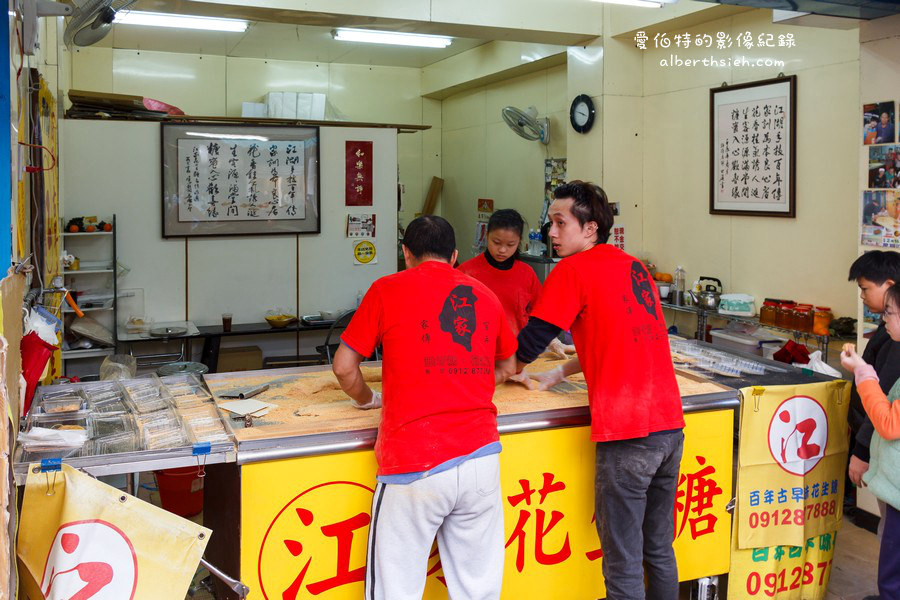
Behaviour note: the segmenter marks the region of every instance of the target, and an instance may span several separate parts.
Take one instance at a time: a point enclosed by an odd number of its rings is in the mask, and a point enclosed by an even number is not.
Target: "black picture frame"
[[[286,126],[270,124],[181,123],[161,123],[161,201],[163,238],[281,235],[317,234],[321,232],[320,171],[319,148],[321,141],[318,126]],[[237,217],[203,217],[199,208],[194,219],[187,219],[178,192],[183,189],[185,173],[179,160],[180,141],[198,144],[220,143],[223,147],[228,144],[242,147],[255,143],[264,144],[269,143],[271,147],[289,145],[302,148],[302,211],[296,197],[293,203],[281,205],[268,200],[258,206],[241,202]],[[288,189],[285,176],[267,178],[271,171],[263,160],[258,166],[259,176],[256,180],[266,177],[272,186],[281,190]],[[220,197],[228,195],[224,192],[232,181],[223,176],[218,178]],[[261,216],[254,218],[239,214],[241,209],[247,213],[250,206],[256,207]],[[303,217],[292,218],[284,212],[291,206]],[[273,217],[266,214],[274,205],[275,209]],[[242,183],[245,172],[239,172]]]
[[[797,78],[795,74],[764,80],[710,89],[710,181],[709,212],[714,215],[753,216],[796,218],[796,100]],[[783,129],[788,139],[776,149],[782,151],[781,168],[762,172],[775,172],[781,179],[779,194],[783,200],[775,202],[763,197],[754,198],[749,195],[744,196],[744,189],[767,190],[774,195],[775,178],[770,189],[766,181],[751,182],[754,187],[742,185],[737,187],[746,200],[734,199],[734,185],[726,196],[723,192],[723,175],[729,171],[735,157],[731,156],[725,162],[731,164],[723,166],[723,155],[733,155],[733,150],[725,153],[726,144],[734,138],[732,131],[719,131],[723,112],[737,110],[743,115],[744,108],[767,106],[769,102],[783,102],[785,111]],[[752,141],[754,133],[750,133],[751,143],[743,143],[743,137],[736,146],[740,148],[740,167],[747,157],[752,165],[755,158],[764,161],[767,157],[754,155],[761,145],[772,146]],[[749,157],[742,156],[744,147],[749,148]],[[725,185],[732,184],[736,171],[731,173],[731,179]],[[770,155],[771,162],[778,160],[774,155]]]

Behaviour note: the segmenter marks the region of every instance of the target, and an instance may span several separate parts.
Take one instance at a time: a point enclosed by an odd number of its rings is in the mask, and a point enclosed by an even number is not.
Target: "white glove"
[[[567,358],[563,346],[561,342],[558,338],[554,338],[546,348],[546,353],[550,354],[554,358],[561,359],[563,360]]]
[[[362,404],[357,403],[354,399],[351,398],[351,402],[354,407],[362,410],[366,410],[378,408],[382,407],[382,392],[372,391],[372,395],[368,403]]]
[[[530,390],[536,390],[538,387],[537,383],[533,381],[531,377],[527,371],[523,369],[521,372],[510,376],[507,380],[508,381],[519,383],[525,386]]]
[[[565,380],[562,364],[548,371],[530,375],[538,383],[537,388],[541,391],[546,391]]]
[[[546,352],[552,355],[556,358],[563,360],[567,359],[569,354],[575,354],[575,346],[563,344],[558,338],[554,338],[548,346]]]

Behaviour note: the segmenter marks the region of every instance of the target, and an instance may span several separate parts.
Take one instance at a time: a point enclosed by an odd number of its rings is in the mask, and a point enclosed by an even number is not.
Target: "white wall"
[[[444,187],[442,213],[455,227],[461,262],[471,257],[475,228],[477,198],[494,198],[494,209],[513,208],[521,213],[530,227],[535,227],[543,205],[544,191],[544,159],[550,157],[566,157],[566,130],[568,126],[568,102],[566,87],[566,67],[562,65],[457,94],[444,100],[442,112],[443,166]],[[550,117],[551,139],[549,146],[519,137],[502,121],[501,108],[511,105],[524,109],[531,105],[537,107],[540,117]]]
[[[177,106],[189,114],[208,116],[240,116],[242,101],[261,101],[268,91],[320,92],[327,94],[328,100],[346,119],[358,122],[430,125],[432,129],[420,132],[404,134],[398,138],[399,179],[403,190],[401,223],[408,223],[421,208],[432,177],[441,175],[441,101],[421,97],[422,70],[413,68],[321,63],[93,47],[75,49],[71,54],[71,87],[76,89],[137,95],[154,98]]]
[[[397,213],[396,209],[397,135],[394,129],[368,129],[329,127],[320,129],[321,235],[260,236],[221,238],[163,239],[161,222],[160,125],[141,123],[66,120],[62,122],[62,213],[67,218],[88,214],[102,217],[117,214],[119,260],[132,269],[119,283],[120,288],[144,288],[146,314],[158,321],[190,319],[199,325],[220,323],[222,312],[233,312],[235,323],[263,321],[267,309],[279,307],[297,314],[354,307],[358,289],[365,291],[374,279],[396,271]],[[370,209],[343,206],[344,140],[373,140],[374,206]],[[348,212],[374,212],[377,216],[376,246],[380,257],[377,265],[354,266],[350,241],[345,236],[345,222]]]

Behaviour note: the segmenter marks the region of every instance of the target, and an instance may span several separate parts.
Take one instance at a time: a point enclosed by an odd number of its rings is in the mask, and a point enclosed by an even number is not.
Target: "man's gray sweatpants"
[[[374,496],[370,529],[366,573],[366,600],[421,600],[425,586],[429,553],[436,536],[450,598],[454,600],[495,600],[500,597],[504,560],[504,528],[499,476],[499,453],[469,460],[454,468],[407,484],[377,484]]]

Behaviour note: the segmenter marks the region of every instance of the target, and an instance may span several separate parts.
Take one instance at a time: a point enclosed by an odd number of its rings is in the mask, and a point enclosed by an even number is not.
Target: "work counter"
[[[63,459],[67,463],[97,475],[206,464],[204,524],[214,530],[206,558],[250,587],[252,598],[358,598],[362,595],[367,534],[377,466],[373,450],[381,410],[362,411],[352,407],[327,366],[205,375],[205,384],[217,404],[232,442]],[[529,391],[514,382],[500,386],[495,395],[503,451],[500,458],[507,547],[503,598],[602,597],[601,551],[593,520],[595,445],[590,442],[587,392],[583,377],[576,376],[546,392]],[[733,498],[735,410],[740,406],[742,387],[813,382],[828,378],[756,357],[728,352],[734,359],[752,360],[761,373],[730,378],[683,363],[677,373],[686,420],[684,453],[675,510],[676,534],[675,546],[681,581],[728,573],[732,518],[726,508]],[[272,405],[262,417],[237,418],[220,407],[227,395],[264,385],[269,389],[251,398]],[[429,559],[425,599],[447,597],[436,549]],[[380,389],[381,373],[379,363],[363,364],[364,377],[374,389]],[[529,369],[537,372],[551,368],[559,362],[543,358]],[[23,482],[29,463],[15,460],[16,481]],[[697,355],[714,350],[701,342],[688,342]],[[222,587],[219,598],[237,597]]]
[[[367,533],[377,465],[372,451],[381,412],[352,409],[325,366],[258,372],[211,374],[204,379],[215,396],[268,383],[269,390],[253,398],[279,406],[247,427],[244,419],[231,420],[237,451],[237,462],[207,468],[205,524],[215,531],[208,550],[210,559],[237,574],[258,598],[358,598],[362,594]],[[602,555],[593,520],[595,444],[590,443],[586,385],[577,376],[547,392],[530,392],[517,383],[501,386],[495,395],[502,444],[501,475],[505,514],[507,555],[503,598],[541,597],[546,598],[602,597],[603,584],[599,561]],[[726,509],[733,496],[734,410],[740,406],[742,386],[819,381],[822,377],[755,357],[765,368],[765,374],[732,378],[678,371],[686,422],[684,455],[676,507],[676,550],[681,581],[727,573],[729,566],[731,516]],[[447,597],[436,549],[429,560],[425,599]],[[365,365],[364,375],[374,389],[381,389],[378,364]],[[545,361],[531,368],[537,372],[559,364]],[[709,347],[692,341],[701,350]]]

